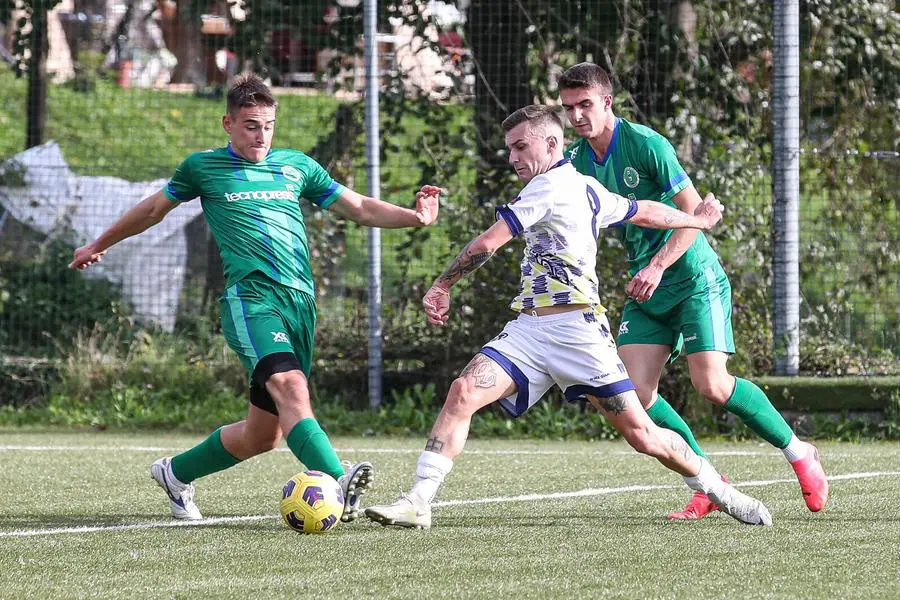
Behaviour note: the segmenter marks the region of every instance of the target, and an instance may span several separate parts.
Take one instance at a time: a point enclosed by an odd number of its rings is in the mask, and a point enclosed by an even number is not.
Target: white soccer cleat
[[[740,492],[728,483],[721,493],[709,491],[708,496],[720,509],[742,523],[754,525],[772,526],[772,518],[766,506],[760,501]]]
[[[393,526],[406,528],[427,529],[431,527],[431,506],[416,495],[403,493],[397,501],[390,505],[372,506],[365,510],[366,517],[385,526]]]
[[[372,485],[374,478],[374,468],[372,464],[364,461],[347,468],[346,473],[337,480],[343,492],[344,500],[344,509],[341,518],[342,522],[350,522],[356,519],[360,513],[360,498]]]
[[[185,484],[179,481],[174,475],[171,468],[171,456],[156,460],[151,466],[151,476],[166,492],[169,498],[172,512],[174,518],[184,520],[199,520],[203,517],[193,500],[194,490],[193,484]]]

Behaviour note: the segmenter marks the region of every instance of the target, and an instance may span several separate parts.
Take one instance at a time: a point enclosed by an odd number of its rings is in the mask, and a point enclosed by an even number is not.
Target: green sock
[[[183,483],[189,483],[200,477],[224,470],[235,465],[241,461],[229,453],[224,447],[221,440],[221,428],[215,431],[200,444],[172,458],[171,465],[173,474]]]
[[[745,424],[769,443],[780,449],[784,449],[788,444],[793,434],[792,430],[761,389],[753,383],[744,379],[736,378],[735,388],[731,396],[724,406],[725,409],[740,418]]]
[[[683,419],[662,396],[658,395],[653,405],[647,411],[648,415],[654,423],[660,427],[671,430],[680,435],[697,455],[701,457],[706,457],[705,453],[701,450],[692,432],[687,424]]]
[[[336,479],[343,475],[344,471],[339,459],[329,439],[316,420],[311,417],[298,422],[289,433],[286,440],[288,446],[292,452],[307,468],[324,472]]]

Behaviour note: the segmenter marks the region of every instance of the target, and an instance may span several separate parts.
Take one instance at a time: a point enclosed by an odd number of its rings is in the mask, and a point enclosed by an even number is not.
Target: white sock
[[[796,435],[792,434],[791,438],[787,446],[782,451],[785,457],[790,463],[805,458],[808,447],[806,443],[798,439]]]
[[[416,470],[416,479],[410,493],[416,495],[425,502],[430,504],[447,474],[452,470],[453,460],[438,453],[423,450],[418,460]]]
[[[685,483],[692,489],[696,491],[701,491],[709,496],[712,492],[715,496],[720,496],[728,484],[722,480],[721,476],[707,459],[700,457],[701,467],[697,475],[692,477],[684,477]]]

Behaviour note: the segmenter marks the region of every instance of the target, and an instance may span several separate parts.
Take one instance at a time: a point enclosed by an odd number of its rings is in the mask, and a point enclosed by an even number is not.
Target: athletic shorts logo
[[[287,179],[295,182],[299,182],[302,176],[298,169],[294,167],[289,165],[281,166],[281,172],[283,176]]]
[[[618,332],[619,335],[626,334],[630,333],[629,332],[628,325],[629,321],[623,321],[620,325]]]
[[[697,334],[693,334],[693,335],[686,337],[684,339],[685,342],[689,342],[697,340],[698,337]]]
[[[625,185],[631,188],[636,188],[640,182],[640,178],[637,170],[632,167],[626,167],[623,173],[623,178]]]
[[[278,343],[287,343],[289,342],[287,334],[283,332],[270,332],[273,336],[273,342]]]

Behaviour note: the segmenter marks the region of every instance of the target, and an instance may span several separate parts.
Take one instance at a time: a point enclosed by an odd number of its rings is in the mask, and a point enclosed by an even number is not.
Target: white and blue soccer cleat
[[[767,508],[762,502],[739,491],[727,483],[725,488],[719,493],[711,490],[708,494],[709,498],[724,512],[742,523],[753,525],[772,526],[772,518]]]
[[[347,522],[355,520],[360,514],[360,498],[372,485],[374,478],[374,468],[371,463],[364,461],[351,466],[347,466],[345,474],[337,480],[342,490],[344,499],[344,509],[340,521]]]
[[[414,494],[408,494],[402,493],[400,498],[392,504],[368,507],[365,511],[365,515],[371,520],[386,526],[421,529],[427,529],[431,527],[431,506]]]
[[[184,484],[175,477],[171,468],[171,456],[156,460],[151,466],[151,476],[166,492],[169,498],[173,518],[184,520],[199,520],[203,517],[193,500],[194,492],[194,484]]]

